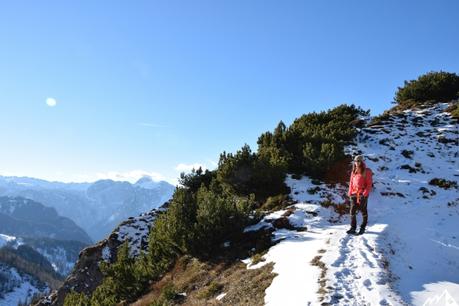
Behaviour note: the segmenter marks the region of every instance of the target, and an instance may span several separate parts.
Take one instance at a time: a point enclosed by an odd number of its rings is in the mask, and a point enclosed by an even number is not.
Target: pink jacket
[[[367,198],[372,189],[372,172],[370,168],[367,168],[365,164],[364,165],[366,171],[365,175],[364,175],[357,173],[358,174],[351,173],[351,175],[349,185],[348,196],[351,196],[351,194],[363,194]]]

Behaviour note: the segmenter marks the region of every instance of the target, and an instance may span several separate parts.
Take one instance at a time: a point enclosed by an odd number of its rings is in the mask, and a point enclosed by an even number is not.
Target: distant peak
[[[135,183],[136,185],[139,184],[154,182],[153,178],[151,176],[145,175],[143,176]]]
[[[154,189],[158,188],[161,184],[161,182],[156,181],[150,176],[146,175],[142,177],[134,184],[134,185],[141,188],[148,189]]]

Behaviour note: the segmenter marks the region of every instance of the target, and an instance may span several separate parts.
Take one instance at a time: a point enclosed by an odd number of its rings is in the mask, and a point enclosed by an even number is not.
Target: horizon
[[[281,119],[287,126],[303,114],[327,110],[344,103],[360,106],[375,116],[390,108],[397,87],[429,71],[459,72],[456,50],[459,46],[458,2],[446,0],[435,2],[410,0],[402,3],[393,0],[382,3],[354,2],[292,2],[288,5],[270,1],[195,2],[163,1],[140,1],[135,4],[85,1],[74,3],[49,2],[28,4],[3,3],[0,12],[0,35],[4,47],[0,51],[0,106],[0,140],[5,146],[0,152],[0,175],[34,178],[58,182],[94,182],[100,179],[133,181],[147,176],[176,185],[181,172],[189,172],[192,168],[215,169],[221,152],[235,152],[246,143],[256,152],[258,135],[266,131],[272,131]]]
[[[129,183],[133,185],[144,178],[148,178],[152,180],[152,181],[156,183],[165,182],[174,185],[173,183],[162,179],[158,179],[154,177],[147,175],[142,176],[137,179],[133,177],[132,178],[126,177],[117,177],[109,178],[111,177],[102,178],[98,178],[93,181],[82,181],[78,182],[72,181],[63,181],[49,180],[36,177],[26,176],[4,175],[0,174],[0,178],[13,179],[30,179],[34,180],[45,181],[49,183],[53,183],[74,184],[92,184],[98,181],[103,181],[105,180],[119,182],[125,182]]]

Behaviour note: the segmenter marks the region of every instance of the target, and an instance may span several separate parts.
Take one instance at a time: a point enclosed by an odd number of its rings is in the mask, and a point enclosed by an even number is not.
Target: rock
[[[275,219],[272,223],[273,226],[278,229],[284,229],[293,230],[296,228],[292,225],[291,225],[287,217],[280,217],[282,218]]]
[[[161,210],[154,209],[149,212],[136,217],[132,217],[123,222],[105,239],[92,246],[87,247],[80,252],[79,258],[72,271],[60,288],[54,291],[48,296],[42,298],[33,306],[58,305],[63,305],[66,296],[71,290],[89,295],[102,283],[103,275],[99,268],[100,262],[105,261],[114,262],[116,259],[117,250],[125,240],[129,241],[130,251],[131,256],[135,257],[139,255],[141,250],[146,250],[148,243],[148,234],[150,229]],[[107,257],[107,252],[111,255]]]

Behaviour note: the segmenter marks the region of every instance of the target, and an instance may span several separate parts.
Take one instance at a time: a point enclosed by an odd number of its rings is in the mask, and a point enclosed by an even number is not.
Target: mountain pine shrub
[[[250,147],[246,144],[239,150],[235,154],[223,152],[220,156],[217,172],[217,179],[232,192],[238,195],[247,196],[254,195],[256,200],[262,201],[269,196],[288,192],[287,188],[284,182],[287,168],[282,163],[278,163],[266,156],[261,155],[251,151]]]
[[[355,127],[352,123],[357,121],[360,116],[365,116],[369,115],[369,111],[364,111],[359,107],[343,104],[327,111],[309,113],[298,118],[287,128],[281,121],[273,133],[267,132],[261,135],[258,140],[258,152],[260,156],[266,158],[272,163],[284,168],[290,173],[301,175],[307,175],[317,178],[322,178],[325,173],[338,161],[344,158],[344,146],[348,143],[353,140],[357,132]]]
[[[403,87],[398,87],[395,96],[395,100],[400,106],[404,106],[407,108],[430,101],[441,102],[448,102],[459,97],[459,76],[455,73],[450,73],[442,71],[436,72],[432,71],[420,76],[415,80],[405,81]]]
[[[66,296],[64,303],[64,306],[91,306],[91,299],[88,297],[83,293],[79,293],[72,291]]]

